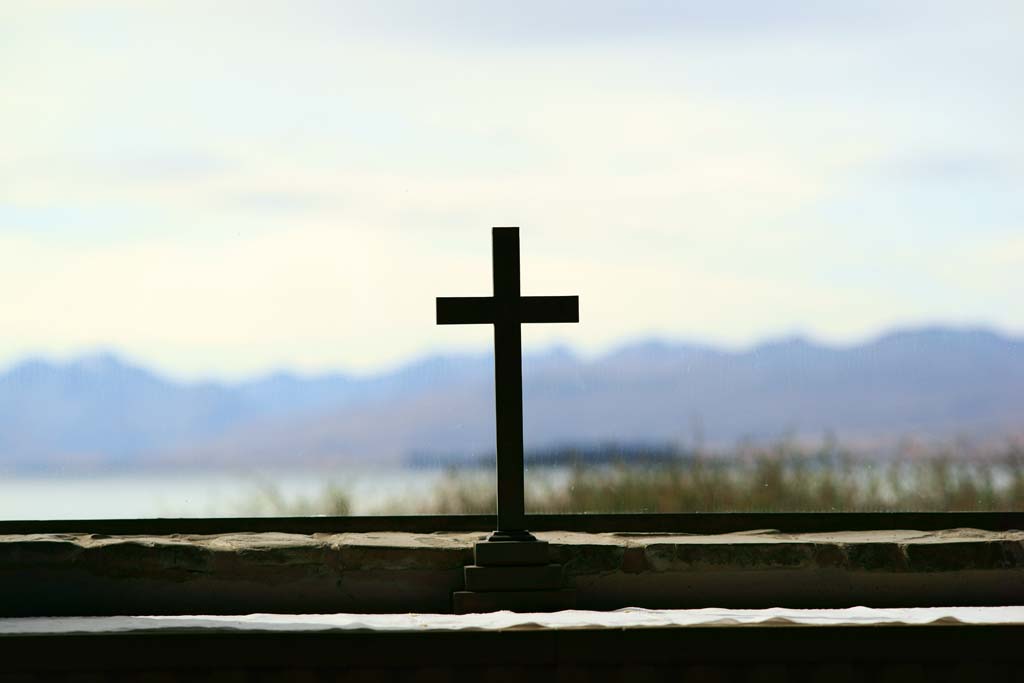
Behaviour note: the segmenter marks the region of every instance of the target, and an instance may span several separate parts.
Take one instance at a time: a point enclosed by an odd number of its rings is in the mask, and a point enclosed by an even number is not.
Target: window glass
[[[1007,510],[1024,508],[1024,317],[1019,284],[1024,263],[1024,89],[1019,88],[1024,16],[1016,3],[629,2],[616,0],[500,3],[423,2],[125,3],[6,3],[0,10],[4,102],[0,112],[0,519],[485,512],[494,507],[494,385],[490,327],[435,325],[435,297],[491,295],[490,226],[520,226],[523,294],[580,296],[580,323],[523,326],[527,511],[574,512],[753,510]]]

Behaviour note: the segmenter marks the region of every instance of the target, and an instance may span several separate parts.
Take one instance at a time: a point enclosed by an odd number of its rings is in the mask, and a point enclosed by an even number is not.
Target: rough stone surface
[[[448,612],[452,593],[464,589],[463,567],[474,563],[473,546],[485,532],[424,534],[396,533],[297,534],[261,533],[111,537],[85,534],[48,534],[0,536],[0,616],[103,614],[246,613],[255,612]],[[889,531],[787,534],[766,530],[710,536],[669,534],[541,532],[536,535],[549,544],[550,562],[563,564],[565,586],[576,590],[577,606],[583,610],[627,607],[795,607],[996,605],[1024,603],[1024,532],[953,529],[938,532]]]

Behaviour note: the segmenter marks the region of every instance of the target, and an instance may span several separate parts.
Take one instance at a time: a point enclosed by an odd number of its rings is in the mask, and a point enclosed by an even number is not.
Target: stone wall
[[[463,588],[462,566],[472,563],[473,545],[485,532],[420,534],[379,532],[332,534],[257,533],[204,535],[106,536],[91,534],[41,534],[0,536],[0,616],[227,613],[448,612],[451,592]],[[765,531],[710,535],[543,532],[536,534],[551,544],[552,561],[565,565],[565,586],[577,588],[577,606],[582,609],[611,609],[623,607],[795,607],[999,605],[1024,603],[1024,532],[956,529],[941,531],[884,531],[793,534]]]

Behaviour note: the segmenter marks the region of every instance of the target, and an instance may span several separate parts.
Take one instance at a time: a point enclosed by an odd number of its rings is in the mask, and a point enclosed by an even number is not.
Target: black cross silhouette
[[[488,539],[497,541],[536,540],[525,529],[524,502],[522,375],[521,323],[579,322],[579,296],[520,296],[519,227],[494,227],[492,231],[493,297],[437,297],[437,324],[494,324],[496,415],[497,491],[497,531]]]

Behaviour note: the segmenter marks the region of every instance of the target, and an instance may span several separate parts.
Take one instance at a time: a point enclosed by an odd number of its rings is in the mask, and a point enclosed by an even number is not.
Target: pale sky
[[[580,294],[581,325],[529,326],[523,336],[532,347],[560,342],[587,353],[649,335],[741,346],[796,332],[834,343],[853,343],[897,326],[924,324],[982,325],[1024,335],[1024,82],[1024,2],[824,2],[581,0],[577,2],[119,2],[8,0],[0,12],[0,367],[36,355],[66,357],[106,348],[179,377],[239,378],[275,369],[372,371],[439,349],[487,348],[489,329],[434,326],[434,296],[490,294],[490,226],[521,226],[524,294]]]

